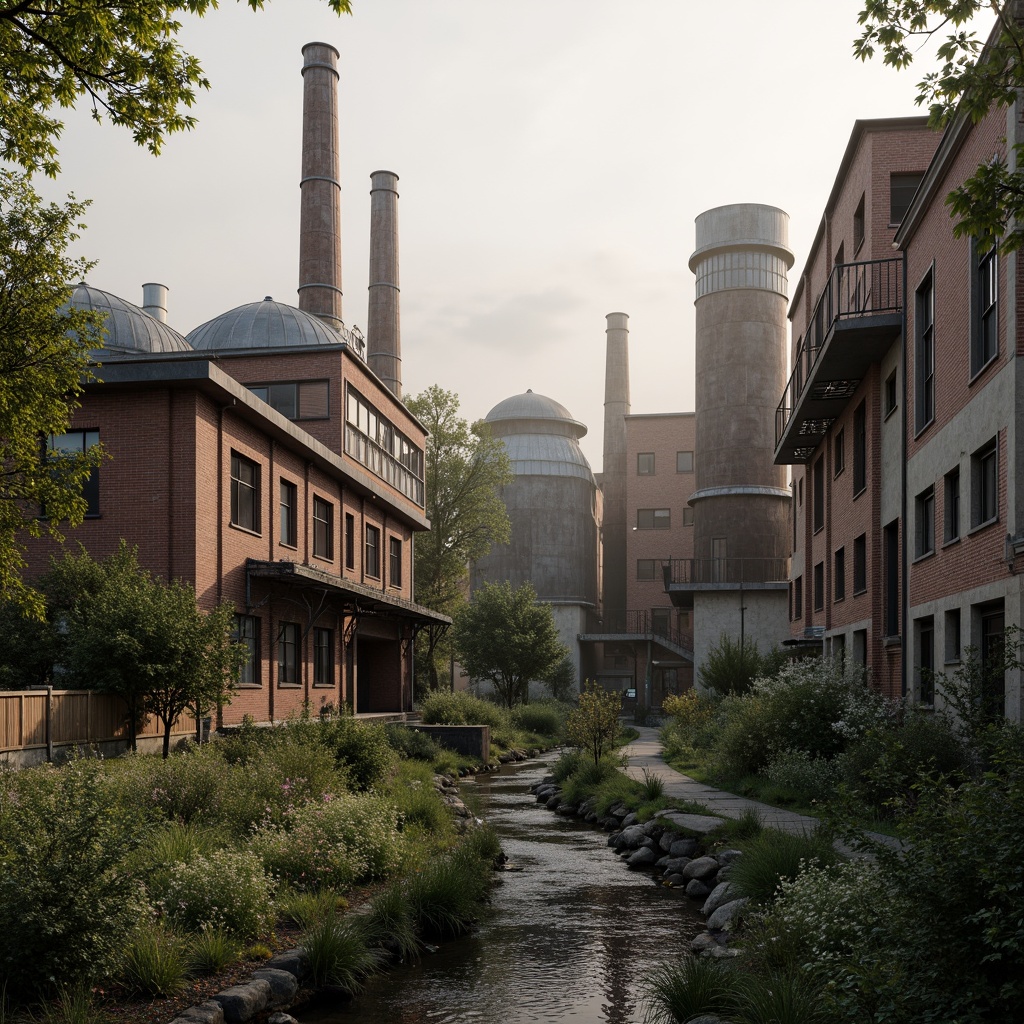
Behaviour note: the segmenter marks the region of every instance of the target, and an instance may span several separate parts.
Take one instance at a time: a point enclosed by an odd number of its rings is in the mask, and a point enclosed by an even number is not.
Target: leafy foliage
[[[506,543],[510,535],[510,524],[500,489],[512,480],[511,466],[504,444],[491,436],[489,425],[484,420],[471,424],[459,416],[459,397],[435,384],[418,395],[406,399],[406,405],[429,431],[425,454],[426,515],[431,521],[431,531],[417,538],[415,550],[415,599],[421,604],[453,616],[464,603],[469,564],[485,555],[493,543]],[[430,690],[438,687],[438,662],[451,651],[441,631],[429,631],[425,648]]]
[[[67,250],[78,237],[85,205],[70,198],[65,204],[45,203],[23,176],[0,168],[0,442],[0,600],[18,605],[31,617],[42,618],[43,607],[40,595],[20,578],[26,564],[24,537],[48,534],[62,540],[64,528],[79,525],[88,509],[81,489],[104,454],[98,444],[80,453],[57,451],[43,440],[66,433],[85,381],[89,380],[89,351],[102,345],[104,315],[68,308],[72,282],[84,277],[91,264],[67,257]],[[9,123],[4,113],[16,84],[7,75],[0,97],[0,153]],[[0,67],[8,61],[6,18],[0,12]]]
[[[425,724],[471,725],[489,725],[493,730],[509,728],[510,718],[507,710],[490,701],[484,700],[464,691],[438,691],[426,695],[420,705],[422,717]]]
[[[5,86],[0,101],[0,158],[32,171],[41,170],[54,177],[60,169],[56,144],[64,124],[52,115],[53,108],[72,108],[80,99],[88,99],[94,117],[129,129],[135,142],[158,154],[166,135],[194,127],[196,119],[185,111],[194,105],[198,90],[210,87],[198,60],[183,50],[177,40],[183,14],[202,16],[217,5],[216,0],[129,0],[113,3],[102,0],[82,0],[42,5],[11,3],[0,9],[0,49]],[[350,12],[349,0],[327,0],[334,12]],[[262,8],[264,0],[246,0],[252,9]]]
[[[600,764],[603,754],[611,745],[619,731],[619,718],[622,706],[621,695],[615,691],[607,690],[597,682],[587,681],[584,692],[580,694],[578,706],[570,712],[566,722],[566,732],[570,743],[588,752],[596,765]]]
[[[748,692],[754,680],[759,677],[773,675],[780,670],[786,659],[784,655],[776,648],[764,655],[760,653],[756,642],[746,641],[742,643],[723,632],[718,643],[709,648],[705,661],[698,670],[698,676],[702,686],[719,694],[743,694]]]
[[[528,703],[530,681],[546,679],[569,652],[559,639],[550,606],[538,603],[534,587],[527,581],[513,591],[509,581],[484,585],[474,594],[471,603],[460,611],[455,621],[454,642],[461,663],[471,677],[491,681],[499,701],[511,709],[516,703]]]
[[[992,110],[1011,106],[1024,82],[1024,29],[1011,4],[995,3],[988,0],[865,0],[858,19],[864,30],[854,44],[855,55],[868,60],[879,50],[885,63],[899,69],[908,67],[923,44],[947,31],[935,50],[940,67],[927,73],[918,85],[917,103],[928,108],[931,127],[942,129],[959,116],[978,124]],[[947,196],[946,203],[958,220],[953,230],[957,236],[972,235],[985,249],[995,245],[1003,252],[1019,249],[1024,242],[1024,179],[1018,169],[1024,152],[1019,144],[1012,160],[1000,155],[983,164]],[[996,13],[995,28],[986,43],[968,25],[974,17],[989,11]]]

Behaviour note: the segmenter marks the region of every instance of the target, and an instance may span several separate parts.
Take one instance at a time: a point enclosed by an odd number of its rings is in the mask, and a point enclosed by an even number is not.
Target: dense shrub
[[[385,726],[385,735],[390,746],[403,758],[432,762],[441,752],[440,746],[427,734],[403,725],[390,724]]]
[[[511,723],[508,711],[489,701],[484,700],[463,691],[434,691],[423,698],[420,708],[424,724],[468,725],[488,725],[493,730],[507,731],[510,727]]]
[[[366,791],[381,785],[390,775],[395,768],[396,756],[383,725],[359,722],[347,714],[323,724],[324,742],[328,748],[333,751],[337,764],[343,767],[348,776],[350,788],[361,791]]]
[[[776,647],[764,654],[760,653],[756,642],[746,641],[742,643],[735,641],[727,634],[723,632],[718,643],[710,647],[705,660],[698,670],[698,677],[702,686],[721,695],[732,694],[740,695],[749,691],[754,679],[771,676],[777,673],[785,663],[786,657]]]
[[[262,858],[263,864],[274,876],[300,889],[329,888],[342,891],[361,881],[386,877],[396,869],[403,857],[399,813],[393,805],[379,798],[349,794],[342,794],[291,809],[282,825],[270,825],[253,835],[252,847]]]
[[[133,808],[119,805],[99,761],[77,760],[61,768],[42,767],[15,773],[0,771],[0,975],[7,979],[9,997],[44,991],[57,982],[69,983],[109,974],[145,906],[140,886],[122,869],[124,859],[139,844],[143,823]]]
[[[828,800],[833,797],[842,775],[839,759],[831,760],[813,756],[803,750],[782,750],[771,755],[762,772],[764,778],[781,789],[793,794],[805,803]]]
[[[564,728],[567,709],[565,705],[554,701],[539,701],[524,705],[520,705],[513,709],[511,716],[514,727],[523,731],[554,739],[562,735]]]
[[[265,872],[259,856],[249,851],[220,850],[205,856],[197,856],[189,862],[172,865],[163,888],[151,888],[152,898],[174,924],[189,931],[200,931],[204,926],[218,928],[244,939],[260,937],[270,931],[275,917],[272,900],[275,884]]]
[[[672,760],[692,757],[695,752],[709,750],[717,736],[716,721],[719,701],[716,697],[691,688],[682,694],[666,696],[662,705],[663,714],[670,719],[663,728],[661,736],[665,759]]]
[[[823,834],[795,834],[768,828],[761,831],[743,846],[743,854],[730,869],[729,880],[739,895],[748,897],[756,903],[769,903],[775,896],[780,883],[797,878],[811,864],[832,864],[838,859],[829,837]]]

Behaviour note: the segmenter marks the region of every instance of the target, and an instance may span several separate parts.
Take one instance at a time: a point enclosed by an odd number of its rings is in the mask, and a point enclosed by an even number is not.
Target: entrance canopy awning
[[[408,600],[304,564],[286,561],[265,561],[249,559],[246,564],[246,576],[247,596],[253,579],[262,579],[283,583],[293,587],[321,592],[328,591],[341,598],[354,612],[404,618],[416,627],[439,626],[448,627],[453,623],[450,617]]]

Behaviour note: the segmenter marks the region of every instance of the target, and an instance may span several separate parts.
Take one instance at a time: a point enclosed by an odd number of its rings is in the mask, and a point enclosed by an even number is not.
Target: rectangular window
[[[400,539],[395,537],[389,537],[389,585],[393,587],[401,587],[402,583],[402,543]]]
[[[693,466],[693,451],[677,451],[677,473],[691,473],[694,471]]]
[[[845,599],[845,547],[841,547],[834,552],[834,601],[838,602]]]
[[[684,507],[682,510],[682,524],[684,527],[689,526],[693,526],[694,522],[694,510],[690,507]]]
[[[654,608],[651,613],[652,631],[657,636],[667,637],[671,635],[671,609],[665,608]]]
[[[819,611],[823,610],[824,604],[824,562],[819,562],[815,564],[813,572],[814,604],[814,610]]]
[[[319,497],[314,496],[312,505],[313,527],[313,556],[332,561],[334,556],[333,549],[333,516],[334,508],[333,504]]]
[[[293,420],[321,419],[329,417],[329,380],[277,383],[247,386],[252,393],[287,418]]]
[[[867,558],[866,535],[862,534],[854,539],[853,560],[853,594],[858,594],[867,591]]]
[[[853,634],[853,662],[862,667],[867,667],[867,629],[855,630]]]
[[[347,569],[355,569],[355,522],[353,514],[345,513],[345,565]]]
[[[334,658],[334,631],[328,628],[314,627],[313,633],[314,675],[314,686],[334,687],[335,683]]]
[[[233,639],[244,646],[247,651],[246,661],[240,670],[237,681],[241,685],[260,685],[260,669],[259,620],[256,616],[235,614],[234,621]]]
[[[824,490],[824,457],[820,457],[813,466],[813,532],[816,533],[824,528],[824,520],[825,497]]]
[[[900,224],[906,214],[923,177],[923,173],[919,172],[912,173],[890,173],[890,226],[896,226]]]
[[[944,618],[944,659],[946,663],[959,663],[961,659],[961,619],[960,608],[946,610]]]
[[[375,578],[380,578],[380,530],[377,526],[366,525],[364,573],[368,576]]]
[[[970,252],[974,268],[972,285],[971,364],[970,370],[972,378],[996,357],[998,347],[998,257],[995,247],[979,254],[973,241]]]
[[[282,622],[279,627],[278,640],[278,683],[285,685],[296,685],[298,681],[298,656],[300,633],[299,624],[290,622]]]
[[[915,431],[919,433],[935,419],[935,382],[934,291],[932,275],[930,271],[925,280],[917,290],[915,305]]]
[[[80,456],[99,443],[99,430],[74,430],[62,434],[49,436],[47,447],[48,453],[52,453],[51,457],[72,456]],[[96,516],[100,515],[99,504],[99,468],[93,468],[82,486],[82,495],[86,503],[86,516]]]
[[[958,539],[960,535],[960,470],[957,466],[946,474],[944,480],[944,541],[948,543]]]
[[[793,582],[793,616],[794,620],[800,620],[803,616],[803,611],[802,602],[803,598],[802,589],[802,576],[796,578]]]
[[[280,482],[280,544],[292,547],[297,547],[297,485],[283,479]]]
[[[862,401],[855,410],[853,422],[853,492],[855,496],[866,489],[867,461],[866,428],[866,402]]]
[[[652,580],[656,579],[656,563],[654,559],[638,559],[636,565],[636,580]]]
[[[865,232],[865,196],[863,193],[854,212],[853,223],[853,246],[855,255],[860,248],[864,240]]]
[[[231,506],[231,525],[257,533],[261,533],[260,496],[260,468],[258,464],[233,451],[230,464],[231,478],[230,498]]]
[[[885,380],[883,390],[883,417],[888,418],[896,409],[898,404],[897,389],[897,371],[895,368]]]
[[[655,475],[655,453],[638,453],[637,460],[637,471],[638,475]]]
[[[998,503],[997,442],[995,438],[972,455],[971,463],[972,475],[971,485],[972,493],[972,527],[976,527],[996,519],[998,514]]]
[[[899,521],[895,520],[884,527],[885,585],[885,607],[884,611],[885,637],[896,637],[900,635],[899,580]]]
[[[915,628],[917,651],[916,679],[920,704],[930,706],[934,704],[934,680],[935,668],[934,645],[934,618],[929,616],[918,620],[915,624]]]
[[[671,524],[670,513],[670,509],[637,509],[637,529],[669,529]]]
[[[837,477],[842,473],[845,467],[845,438],[844,429],[840,428],[835,435],[833,447],[833,460],[834,476]]]
[[[934,534],[935,496],[934,487],[929,487],[915,497],[915,557],[919,558],[932,553],[934,549]]]

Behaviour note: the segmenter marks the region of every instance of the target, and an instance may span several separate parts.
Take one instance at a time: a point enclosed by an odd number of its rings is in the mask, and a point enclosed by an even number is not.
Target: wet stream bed
[[[562,818],[536,803],[530,788],[548,772],[548,763],[530,762],[461,781],[462,798],[497,831],[504,850],[517,871],[502,872],[479,930],[424,956],[419,963],[398,965],[372,980],[359,998],[343,1003],[324,999],[301,1014],[303,1024],[357,1021],[367,1024],[531,1024],[537,1022],[637,1024],[643,1019],[642,991],[644,978],[653,966],[688,955],[688,941],[704,928],[698,905],[678,891],[658,886],[649,873],[630,871],[607,845],[607,834],[575,820]]]

